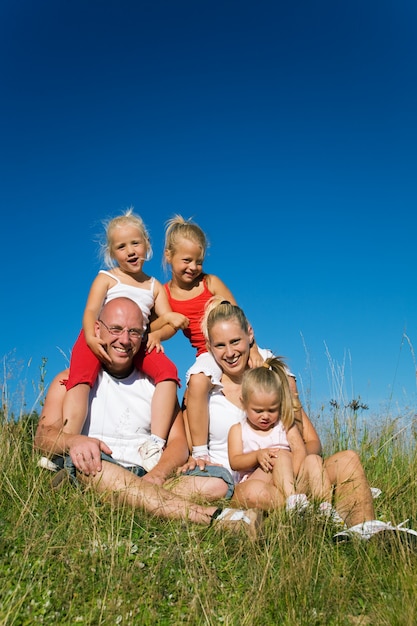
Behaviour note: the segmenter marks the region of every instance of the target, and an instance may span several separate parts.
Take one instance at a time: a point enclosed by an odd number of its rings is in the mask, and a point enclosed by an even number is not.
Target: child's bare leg
[[[175,381],[171,380],[165,380],[156,384],[151,406],[151,436],[154,436],[155,440],[160,442],[165,445],[172,422],[177,399],[177,385]]]
[[[234,494],[231,500],[238,505],[250,508],[254,507],[264,510],[268,510],[280,508],[285,505],[285,499],[282,494],[275,486],[272,482],[266,482],[262,480],[253,479],[249,479],[244,482],[236,485]]]
[[[296,510],[302,512],[308,504],[307,496],[295,486],[295,481],[293,465],[293,456],[291,452],[280,449],[277,453],[277,457],[274,461],[273,474],[273,483],[276,487],[281,495],[285,498],[287,511]]]
[[[63,403],[63,423],[65,431],[69,433],[77,433],[81,432],[83,426],[87,415],[90,386],[85,383],[80,383],[66,391]]]
[[[316,500],[322,502],[331,502],[332,496],[332,486],[327,472],[324,467],[323,460],[319,455],[310,454],[306,456],[300,469],[297,479],[297,490],[310,495]]]
[[[177,385],[175,381],[171,380],[165,380],[156,384],[151,406],[151,433],[150,438],[141,445],[139,449],[142,461],[142,467],[149,472],[156,466],[160,459],[165,445],[173,418],[175,408],[177,401]]]
[[[186,407],[187,418],[191,439],[192,446],[207,446],[208,434],[208,397],[211,386],[210,378],[203,373],[191,375],[188,383]]]
[[[286,498],[291,495],[295,494],[294,475],[292,453],[285,450],[279,450],[275,459],[272,472],[273,483],[282,495]]]

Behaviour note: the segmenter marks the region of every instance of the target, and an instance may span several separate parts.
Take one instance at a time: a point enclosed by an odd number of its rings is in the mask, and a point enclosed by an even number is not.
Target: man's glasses
[[[117,337],[122,335],[126,330],[130,338],[135,339],[140,339],[143,335],[143,331],[137,328],[133,328],[129,329],[127,328],[123,328],[119,326],[108,326],[103,320],[99,319],[98,320],[107,330],[110,334]]]

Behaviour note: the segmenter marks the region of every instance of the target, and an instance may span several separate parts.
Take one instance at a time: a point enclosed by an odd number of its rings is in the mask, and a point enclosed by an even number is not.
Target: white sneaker
[[[43,456],[39,459],[38,464],[38,466],[42,468],[47,469],[54,472],[58,471],[59,469],[58,465],[57,465],[51,460],[47,457]]]
[[[343,519],[337,511],[331,504],[330,502],[321,502],[318,511],[320,516],[327,518],[331,521],[336,525],[341,527],[345,529],[346,527],[345,523]]]
[[[148,439],[140,446],[138,450],[141,456],[142,461],[141,466],[148,472],[152,470],[156,466],[160,459],[162,455],[163,450],[162,446],[157,443],[152,439]]]
[[[242,531],[246,532],[251,539],[256,539],[258,531],[261,525],[263,518],[263,511],[256,509],[251,509],[245,510],[229,508],[225,508],[212,520],[212,524],[218,527],[225,527],[237,532]]]
[[[407,520],[394,527],[390,522],[385,522],[378,520],[370,520],[351,527],[334,535],[332,539],[336,542],[343,542],[350,541],[354,536],[358,537],[362,540],[367,541],[373,537],[383,538],[389,540],[396,537],[412,545],[417,545],[417,531],[402,526],[409,520]]]
[[[301,513],[305,512],[309,505],[308,497],[304,494],[293,494],[288,496],[286,500],[286,511],[291,512],[293,511],[297,513]]]

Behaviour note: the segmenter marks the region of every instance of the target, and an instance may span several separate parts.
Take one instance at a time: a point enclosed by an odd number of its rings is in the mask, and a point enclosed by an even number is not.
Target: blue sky
[[[42,356],[47,359],[46,384],[63,368],[79,329],[89,287],[100,266],[97,239],[102,233],[101,222],[133,205],[150,230],[155,255],[144,270],[166,281],[161,264],[164,222],[175,213],[194,218],[205,230],[211,243],[204,270],[219,275],[228,285],[254,325],[258,344],[285,356],[315,414],[332,399],[360,399],[378,412],[415,411],[416,381],[414,346],[417,342],[416,237],[417,179],[417,4],[412,0],[352,2],[211,1],[41,0],[34,2],[5,0],[0,7],[1,90],[1,175],[0,196],[2,232],[1,376],[10,403],[24,397],[28,410],[36,400]],[[195,357],[182,335],[165,343],[166,352],[177,364],[182,376]]]

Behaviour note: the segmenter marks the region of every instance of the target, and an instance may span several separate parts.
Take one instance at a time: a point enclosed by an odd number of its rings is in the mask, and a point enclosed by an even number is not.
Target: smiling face
[[[278,421],[280,417],[280,398],[277,392],[264,389],[253,389],[244,408],[246,412],[248,421],[255,430],[259,430],[266,431],[272,428]]]
[[[202,271],[204,256],[201,246],[189,239],[182,237],[175,246],[175,251],[173,252],[166,250],[165,253],[166,260],[171,266],[173,281],[180,285],[191,285],[195,279],[199,277]]]
[[[253,332],[250,328],[247,332],[242,328],[238,320],[233,318],[216,322],[210,329],[208,348],[221,369],[226,374],[231,378],[235,379],[241,377],[248,366],[250,350],[250,345],[253,339]]]
[[[115,227],[112,231],[111,236],[111,255],[123,272],[127,274],[136,274],[142,271],[143,265],[147,257],[148,249],[147,242],[143,234],[139,228],[133,225],[127,224]]]
[[[101,322],[96,321],[96,335],[105,342],[104,348],[112,360],[111,366],[106,364],[105,368],[111,374],[122,377],[127,375],[134,369],[133,359],[141,347],[143,320],[142,314],[137,304],[127,298],[116,298],[107,303],[103,308],[100,317]],[[115,329],[120,334],[116,335],[112,334],[111,329]]]

